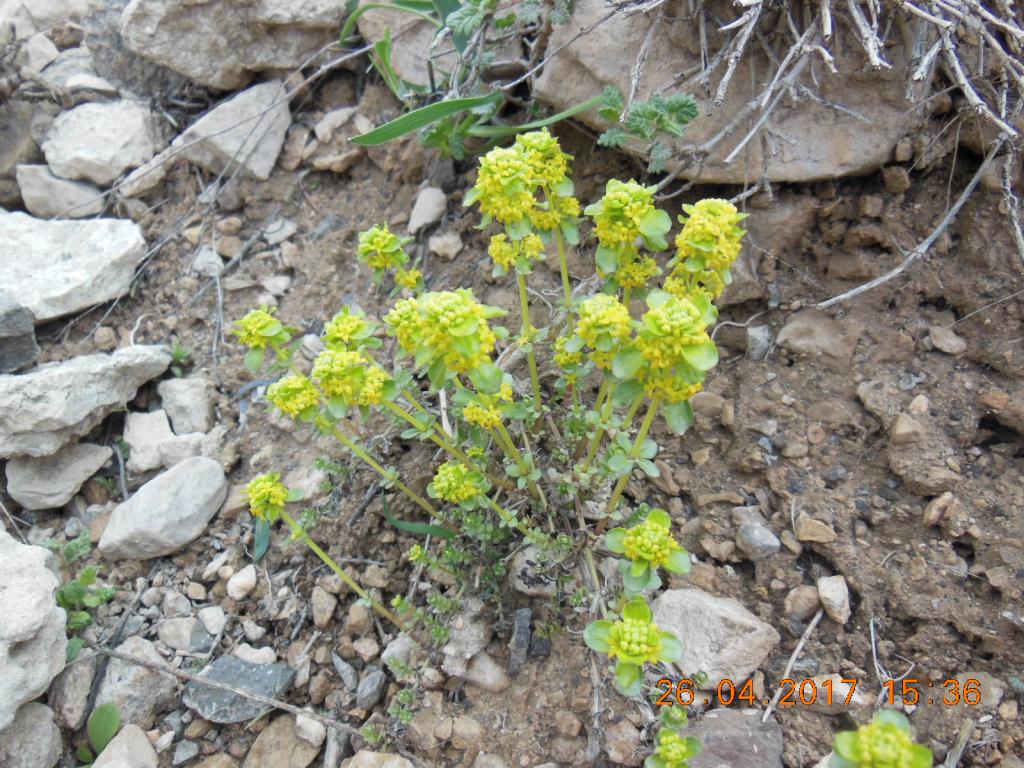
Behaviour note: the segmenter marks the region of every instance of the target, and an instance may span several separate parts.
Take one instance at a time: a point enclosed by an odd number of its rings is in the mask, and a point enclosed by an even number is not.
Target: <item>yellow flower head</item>
[[[323,338],[326,344],[342,348],[352,348],[371,336],[375,328],[373,323],[369,321],[357,310],[346,306],[329,321],[325,324]]]
[[[369,361],[361,352],[333,349],[326,349],[316,357],[312,372],[312,377],[328,397],[339,397],[348,402],[353,401],[362,387],[362,383]]]
[[[391,380],[391,376],[384,370],[378,366],[373,366],[367,370],[364,378],[363,385],[357,400],[357,405],[366,406],[374,406],[378,405],[382,402],[384,394],[384,386]]]
[[[463,411],[463,415],[467,422],[485,429],[495,429],[502,423],[502,416],[500,411],[495,405],[485,405],[481,403],[474,402],[466,406]]]
[[[642,597],[634,597],[623,606],[621,621],[599,620],[588,625],[584,634],[585,641],[589,647],[627,664],[640,665],[662,661],[672,662],[679,659],[682,649],[674,634],[663,630],[653,621],[650,607]]]
[[[572,369],[581,364],[583,360],[583,353],[581,350],[573,351],[566,350],[566,346],[570,341],[570,337],[561,336],[556,339],[554,347],[554,359],[557,365],[563,369]]]
[[[319,396],[316,389],[308,377],[295,374],[291,374],[280,379],[268,387],[265,397],[282,412],[289,416],[296,417],[319,403]]]
[[[486,479],[478,470],[470,468],[458,461],[450,460],[439,467],[432,481],[428,487],[428,493],[433,498],[438,498],[453,504],[462,504],[487,492],[488,486]]]
[[[664,727],[658,734],[655,753],[653,757],[660,761],[658,765],[662,768],[688,768],[690,759],[699,754],[700,750],[700,743],[692,737],[683,737],[674,731]]]
[[[742,237],[746,233],[738,224],[746,216],[738,212],[734,205],[723,199],[708,198],[682,208],[688,216],[679,217],[684,227],[676,239],[677,256],[681,262],[693,259],[702,262],[696,266],[705,267],[718,272],[729,268],[739,255]]]
[[[844,764],[855,765],[859,768],[932,768],[934,757],[931,750],[924,746],[914,743],[906,717],[896,710],[881,710],[874,715],[872,721],[853,732],[846,731],[836,734],[834,751]]]
[[[538,130],[516,136],[516,144],[521,150],[530,169],[532,183],[537,183],[550,187],[554,186],[565,180],[569,169],[570,156],[563,152],[557,140],[545,129]]]
[[[408,353],[413,354],[420,343],[421,333],[421,321],[417,299],[411,298],[399,299],[384,319],[390,331],[396,338],[401,348]]]
[[[631,337],[632,322],[627,308],[614,296],[606,294],[597,294],[581,302],[579,309],[579,320],[576,332],[593,351],[591,357],[598,366],[604,369],[611,368],[611,359],[622,344]]]
[[[685,267],[683,262],[678,262],[673,271],[666,279],[663,287],[665,291],[680,298],[691,298],[702,296],[710,301],[718,297],[724,291],[726,284],[720,273],[710,269],[706,269],[695,272],[689,272]]]
[[[634,259],[627,264],[619,267],[615,274],[619,286],[635,290],[646,286],[650,280],[662,273],[655,259],[649,256],[642,256]]]
[[[467,205],[478,200],[482,213],[504,224],[514,224],[525,218],[536,203],[530,180],[533,171],[519,144],[512,147],[491,149],[481,160],[477,182],[466,199]]]
[[[495,264],[507,271],[511,270],[515,263],[517,256],[517,251],[516,244],[508,239],[508,237],[503,233],[491,236],[488,252]]]
[[[625,246],[633,245],[640,236],[642,223],[656,212],[653,199],[655,187],[646,187],[634,181],[624,182],[613,179],[608,181],[604,197],[596,203],[586,208],[585,212],[593,217],[595,224],[595,232],[601,245],[614,250],[618,250]]]
[[[424,548],[418,544],[414,544],[409,550],[406,556],[410,563],[417,563],[423,560],[426,555]]]
[[[413,269],[409,270],[399,269],[395,277],[395,283],[400,287],[413,291],[422,283],[422,272],[418,269]]]
[[[638,346],[645,359],[653,369],[662,369],[669,368],[679,363],[684,357],[686,348],[710,341],[704,324],[701,310],[689,298],[680,298],[669,295],[662,304],[649,308],[643,318]]]
[[[512,385],[506,382],[501,384],[498,392],[495,396],[497,399],[508,403],[512,402],[514,395]]]
[[[357,253],[359,260],[375,270],[381,270],[404,267],[408,261],[408,257],[403,248],[403,239],[394,234],[385,226],[376,226],[359,234]]]
[[[653,568],[662,567],[673,553],[682,549],[672,536],[666,514],[662,516],[650,515],[641,523],[626,530],[623,539],[623,552],[628,559],[635,562],[646,562]]]
[[[267,473],[253,478],[247,485],[245,491],[250,507],[251,514],[258,518],[268,519],[272,517],[284,507],[288,496],[288,490],[280,481],[280,473]]]
[[[421,323],[422,343],[432,350],[434,358],[442,358],[447,368],[461,374],[465,374],[476,369],[481,363],[489,360],[497,338],[486,322],[490,314],[486,308],[475,300],[468,288],[452,292],[434,292],[423,294],[419,301]]]
[[[234,334],[242,344],[252,349],[263,349],[273,342],[282,342],[281,335],[285,334],[284,343],[288,340],[287,333],[279,320],[274,317],[277,308],[269,308],[265,305],[246,313],[244,317],[235,323]]]
[[[703,382],[699,380],[695,381],[687,381],[686,374],[675,369],[654,369],[648,368],[641,370],[639,378],[648,397],[668,403],[676,403],[690,400],[693,396],[703,389]]]
[[[580,205],[577,199],[570,195],[563,196],[551,195],[546,203],[535,206],[529,213],[529,220],[535,231],[548,232],[558,229],[564,220],[575,220],[580,215]]]

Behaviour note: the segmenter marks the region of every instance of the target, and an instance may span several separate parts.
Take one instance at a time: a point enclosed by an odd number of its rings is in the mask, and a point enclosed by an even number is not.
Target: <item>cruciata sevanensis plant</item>
[[[854,731],[842,731],[836,735],[833,755],[829,763],[831,768],[931,768],[933,764],[933,755],[930,749],[913,741],[908,720],[902,713],[890,709],[877,712],[871,721]]]
[[[718,317],[713,303],[731,280],[730,269],[741,248],[743,215],[725,200],[703,200],[684,206],[679,235],[670,240],[671,217],[657,206],[653,187],[610,179],[602,197],[581,211],[571,176],[571,159],[547,130],[521,134],[511,146],[493,149],[480,160],[479,175],[463,202],[479,208],[495,279],[510,275],[519,294],[519,333],[513,337],[499,322],[506,312],[480,302],[469,287],[443,289],[411,266],[405,239],[378,225],[360,234],[357,253],[378,282],[393,281],[396,300],[375,320],[354,306],[344,306],[323,326],[323,348],[309,367],[296,358],[297,335],[266,306],[252,311],[235,325],[237,338],[247,347],[246,366],[255,371],[268,364],[272,380],[264,395],[277,411],[335,439],[379,476],[386,495],[398,493],[427,516],[426,523],[388,519],[406,532],[430,536],[407,552],[410,562],[453,575],[455,582],[487,594],[498,594],[513,550],[523,541],[536,547],[541,564],[555,574],[556,598],[580,607],[587,602],[601,617],[586,628],[586,643],[615,661],[617,688],[630,696],[642,691],[647,665],[673,662],[681,656],[677,638],[656,626],[645,596],[661,587],[659,571],[686,572],[690,558],[672,535],[672,518],[663,510],[620,508],[627,483],[634,470],[656,478],[658,447],[652,432],[659,416],[671,432],[682,435],[694,420],[690,403],[719,357],[708,331]],[[428,442],[443,455],[421,493],[362,440],[357,422],[381,414],[403,426],[402,439]],[[347,582],[351,577],[321,550],[285,508],[294,498],[274,473],[256,478],[248,487],[252,513],[266,525],[282,520]],[[374,608],[403,627],[423,622],[434,639],[445,635],[435,617],[451,610],[452,600],[439,596],[428,604],[435,618],[403,596],[394,601],[396,616],[363,589]],[[548,327],[537,327],[529,284],[551,250],[561,280],[561,299],[550,307]],[[684,766],[696,747],[677,733],[680,722],[666,723],[648,766]],[[595,294],[576,295],[581,285],[568,270],[567,247],[590,248],[604,286]],[[593,554],[602,551],[591,524],[606,532],[603,550],[618,556],[622,586],[601,583]],[[578,566],[583,588],[568,596],[566,588]],[[586,217],[593,222],[590,234],[580,237]]]

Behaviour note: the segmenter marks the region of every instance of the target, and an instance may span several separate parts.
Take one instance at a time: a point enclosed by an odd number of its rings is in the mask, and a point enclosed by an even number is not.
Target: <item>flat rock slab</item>
[[[95,219],[80,221],[38,219],[20,212],[0,212],[0,243],[4,244],[0,254],[0,286],[33,314],[39,324],[121,296],[128,290],[136,267],[146,253],[146,243],[138,226],[133,222],[117,219]]]
[[[67,180],[54,175],[46,165],[19,165],[15,173],[22,198],[28,211],[35,216],[48,219],[61,218],[87,218],[102,213],[104,206],[102,194],[99,188],[86,182]]]
[[[112,449],[108,446],[85,444],[71,444],[49,457],[16,457],[7,462],[6,473],[9,495],[24,508],[29,510],[56,509],[68,503],[86,481],[94,475],[112,455]]]
[[[32,313],[8,295],[0,291],[0,374],[11,373],[29,367],[35,362],[39,351],[34,332],[35,319]]]
[[[761,722],[762,712],[758,710],[720,709],[709,712],[698,722],[688,729],[685,735],[694,735],[702,744],[702,753],[689,761],[690,768],[736,768],[741,765],[761,768],[782,768],[783,741],[782,730],[773,717],[766,723]]]
[[[203,679],[223,683],[255,694],[278,699],[290,686],[296,674],[295,670],[284,664],[276,663],[256,665],[231,655],[218,658],[205,668],[201,675]],[[265,705],[229,692],[190,683],[184,689],[184,704],[210,722],[225,724],[249,721],[258,717],[268,709]]]
[[[127,170],[140,166],[152,158],[163,146],[153,115],[145,104],[129,101],[116,101],[105,103],[86,103],[61,114],[54,122],[42,147],[48,165],[56,175],[66,179],[91,181],[102,186],[110,185]]]
[[[149,559],[174,553],[201,535],[226,499],[228,486],[223,469],[217,461],[204,457],[193,457],[184,460],[144,485],[128,500],[115,508],[99,542],[99,550],[107,560],[134,559]]]
[[[52,455],[68,442],[89,432],[111,412],[133,398],[141,385],[163,373],[171,362],[171,355],[163,346],[134,346],[118,350],[110,355],[92,355],[79,357],[63,362],[44,365],[24,375],[0,375],[0,458],[24,455],[40,457]]]
[[[677,665],[689,676],[703,671],[708,677],[707,688],[714,688],[723,679],[728,678],[738,687],[759,667],[779,642],[780,636],[774,628],[762,621],[736,600],[712,595],[698,588],[668,590],[654,600],[652,607],[655,621],[662,629],[674,632],[682,645],[683,654]]]
[[[281,81],[271,81],[254,86],[221,103],[191,126],[173,142],[172,147],[193,163],[214,174],[239,165],[248,176],[261,180],[268,179],[279,155],[291,120],[287,91]]]

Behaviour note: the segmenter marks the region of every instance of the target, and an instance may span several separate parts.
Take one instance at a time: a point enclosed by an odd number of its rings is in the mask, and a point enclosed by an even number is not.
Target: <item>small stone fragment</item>
[[[849,589],[845,578],[839,574],[835,576],[818,578],[817,585],[819,598],[827,614],[840,625],[844,625],[849,621],[851,613]]]
[[[256,585],[257,581],[257,573],[254,565],[250,564],[236,573],[229,579],[226,587],[228,596],[237,601],[245,599],[252,592]]]
[[[959,355],[966,351],[967,347],[966,341],[960,337],[950,328],[941,326],[932,326],[929,331],[929,337],[934,347],[940,351],[950,355]]]
[[[802,514],[797,519],[795,529],[796,537],[798,541],[802,541],[821,543],[830,543],[835,541],[837,536],[833,528],[825,523],[809,516],[810,515]]]
[[[408,225],[409,234],[415,234],[422,229],[435,223],[441,219],[447,207],[447,199],[443,191],[436,187],[426,187],[419,192],[413,206]]]

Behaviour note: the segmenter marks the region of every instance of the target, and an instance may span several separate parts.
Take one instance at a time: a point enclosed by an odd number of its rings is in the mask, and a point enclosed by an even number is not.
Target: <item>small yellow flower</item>
[[[467,422],[478,426],[485,429],[495,429],[501,424],[502,420],[501,413],[498,408],[492,405],[485,405],[478,403],[471,403],[463,409],[463,415]]]
[[[624,266],[619,267],[615,274],[618,284],[623,288],[638,289],[647,285],[650,280],[661,272],[654,258],[646,256],[636,258]]]
[[[628,310],[617,297],[606,294],[597,294],[581,302],[579,309],[579,321],[577,327],[577,333],[592,350],[591,356],[595,363],[603,369],[610,369],[612,359],[622,343],[630,338],[632,323]]]
[[[498,392],[495,397],[500,400],[508,403],[512,402],[514,395],[512,385],[506,382],[501,384]]]
[[[422,280],[422,274],[419,269],[403,270],[400,269],[395,276],[395,282],[398,286],[411,291],[416,289],[420,284]]]
[[[583,354],[582,350],[572,352],[566,350],[566,344],[570,341],[570,337],[561,336],[556,339],[554,347],[554,359],[557,365],[563,369],[571,369],[581,364],[583,360]]]
[[[661,567],[666,563],[673,552],[681,549],[672,535],[668,525],[664,525],[662,520],[650,516],[643,522],[626,530],[623,539],[623,551],[626,557],[632,561],[645,561],[653,568]]]
[[[507,271],[511,270],[514,266],[517,255],[517,251],[514,243],[510,241],[504,233],[491,236],[488,252],[492,259],[498,266]]]
[[[613,179],[608,181],[604,197],[597,203],[588,207],[585,212],[593,217],[595,225],[595,232],[601,245],[614,250],[633,245],[641,235],[641,226],[643,221],[655,213],[653,198],[655,187],[646,187],[634,181],[624,182]]]
[[[685,261],[694,257],[699,257],[707,268],[719,272],[730,267],[738,256],[741,248],[741,241],[745,231],[738,224],[746,216],[740,213],[734,205],[723,199],[709,198],[700,201],[693,205],[684,205],[683,210],[690,216],[680,218],[684,225],[675,242],[679,261]]]
[[[354,400],[362,386],[362,381],[368,361],[362,353],[344,350],[326,349],[316,357],[312,372],[312,377],[328,397],[339,397],[348,402]]]
[[[643,318],[642,329],[637,345],[647,362],[655,369],[666,369],[678,364],[684,357],[684,348],[710,342],[700,310],[690,299],[671,296],[663,304],[649,309]]]
[[[649,368],[642,371],[639,377],[645,392],[651,399],[658,399],[667,403],[676,403],[690,400],[696,394],[703,389],[702,381],[688,382],[673,370],[653,370]]]
[[[383,319],[403,350],[410,354],[414,353],[420,341],[421,335],[421,321],[417,299],[409,298],[398,300],[392,309]]]
[[[447,502],[455,504],[462,504],[483,494],[488,490],[486,480],[480,472],[470,468],[458,461],[452,460],[440,465],[431,483],[428,487],[428,493],[434,498],[439,498]]]
[[[375,270],[381,270],[403,267],[408,262],[408,258],[403,249],[403,240],[393,233],[385,226],[377,226],[360,233],[357,252],[358,259]]]
[[[513,224],[525,219],[535,204],[535,197],[529,182],[532,170],[519,145],[511,147],[499,147],[491,150],[481,159],[477,182],[468,201],[478,200],[482,213],[504,224]]]
[[[383,399],[383,389],[385,384],[391,380],[391,376],[380,367],[374,366],[366,371],[362,388],[358,396],[357,404],[364,406],[375,406],[380,404]]]
[[[325,324],[323,337],[326,344],[346,348],[356,346],[358,342],[367,338],[372,334],[374,326],[356,310],[346,306],[329,321]]]
[[[570,156],[563,152],[557,140],[545,129],[520,134],[516,138],[516,144],[521,150],[529,167],[531,182],[551,187],[565,180],[569,169]]]
[[[287,415],[294,417],[298,416],[309,408],[314,407],[319,403],[319,396],[312,382],[307,377],[295,374],[289,374],[268,387],[265,398]]]
[[[418,544],[416,544],[411,547],[407,553],[407,559],[412,563],[418,563],[425,558],[426,553],[423,547]]]
[[[658,734],[656,749],[653,758],[657,759],[659,768],[688,768],[690,759],[699,754],[700,750],[700,743],[693,737],[683,737],[671,730],[663,728]]]
[[[284,330],[280,321],[274,317],[277,308],[269,308],[265,305],[246,313],[244,317],[235,323],[234,335],[238,337],[241,343],[253,349],[264,349]]]
[[[280,481],[280,473],[267,473],[254,478],[247,484],[245,492],[250,506],[250,513],[257,518],[266,518],[283,508],[287,500],[288,490]]]

